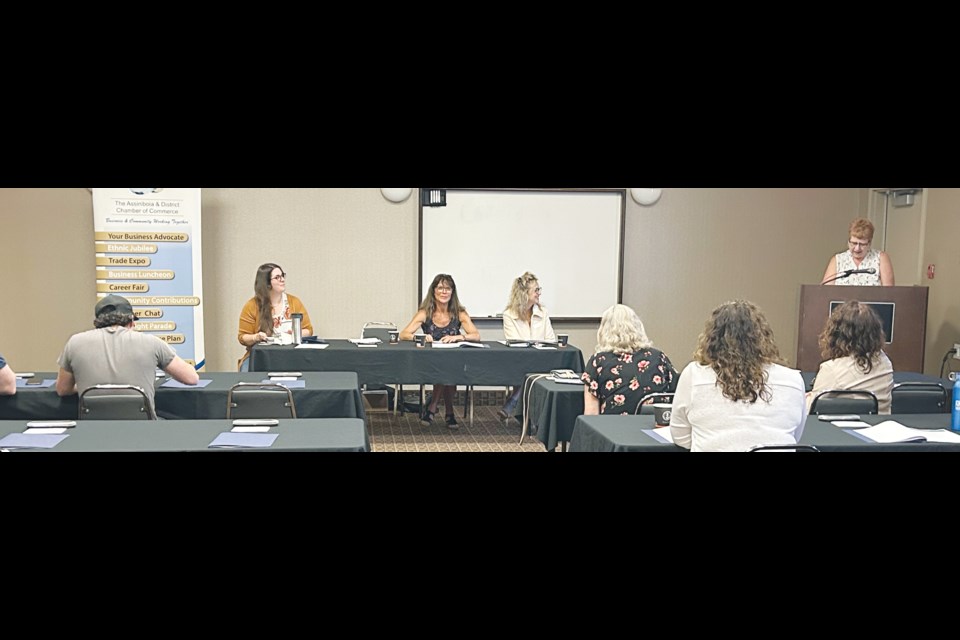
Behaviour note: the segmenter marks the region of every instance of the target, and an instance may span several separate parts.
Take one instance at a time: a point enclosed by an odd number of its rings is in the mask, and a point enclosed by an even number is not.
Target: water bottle
[[[292,325],[293,343],[298,345],[302,343],[302,332],[301,330],[303,315],[302,313],[291,313]]]
[[[951,430],[956,431],[960,431],[960,377],[958,377],[955,382],[953,387],[952,404],[951,426]]]

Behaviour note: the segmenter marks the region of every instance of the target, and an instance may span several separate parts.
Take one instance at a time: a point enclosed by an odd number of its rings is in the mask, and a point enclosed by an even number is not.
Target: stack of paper
[[[890,420],[865,429],[858,429],[852,432],[869,441],[880,443],[915,442],[937,442],[960,443],[960,434],[944,429],[919,429],[908,427],[898,422]]]
[[[656,440],[665,443],[673,443],[671,427],[667,426],[650,429],[642,429],[642,431]]]

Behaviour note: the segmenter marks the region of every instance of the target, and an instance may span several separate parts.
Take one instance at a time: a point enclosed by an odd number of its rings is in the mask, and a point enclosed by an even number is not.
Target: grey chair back
[[[640,399],[634,412],[635,415],[639,414],[642,415],[654,414],[654,410],[653,403],[667,403],[672,404],[674,395],[674,393],[652,393],[644,396]],[[650,404],[646,404],[649,400]]]
[[[363,338],[368,338],[375,337],[380,339],[384,344],[389,343],[390,336],[389,331],[398,329],[393,322],[368,322],[363,325],[361,336]]]
[[[878,414],[878,400],[872,392],[864,390],[827,390],[818,394],[811,403],[810,414]]]
[[[229,389],[227,399],[227,419],[236,418],[280,419],[297,417],[293,395],[289,389],[280,384],[274,383],[260,383],[240,382],[235,384]]]
[[[142,388],[134,385],[116,384],[100,384],[84,389],[79,396],[78,418],[82,420],[156,420],[156,415],[148,397]]]
[[[892,392],[891,413],[896,414],[929,413],[945,413],[949,408],[947,391],[941,383],[925,382],[902,382],[894,385]]]

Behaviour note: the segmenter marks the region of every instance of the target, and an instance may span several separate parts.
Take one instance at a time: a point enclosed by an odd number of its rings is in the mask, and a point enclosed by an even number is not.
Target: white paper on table
[[[68,430],[64,427],[32,427],[26,429],[21,433],[31,435],[56,435],[65,433]]]
[[[641,430],[657,440],[661,440],[669,443],[673,443],[672,435],[670,426],[666,426],[662,427],[658,427],[651,429],[643,429]]]
[[[295,349],[325,349],[330,345],[327,343],[302,343],[295,346]]]
[[[880,443],[888,443],[905,442],[922,438],[929,442],[960,442],[960,435],[941,429],[919,429],[908,427],[896,421],[888,420],[868,428],[856,430],[856,433],[872,441]]]
[[[870,424],[862,421],[834,421],[830,423],[839,428],[865,428],[870,427]]]
[[[270,426],[234,426],[231,430],[231,432],[240,433],[262,433],[269,432]]]

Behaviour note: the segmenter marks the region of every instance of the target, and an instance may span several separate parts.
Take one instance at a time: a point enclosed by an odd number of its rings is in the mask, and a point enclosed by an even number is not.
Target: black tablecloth
[[[544,349],[508,347],[494,341],[484,342],[485,348],[461,347],[449,349],[432,348],[429,344],[419,349],[412,341],[403,341],[398,344],[381,344],[375,348],[359,347],[346,340],[329,340],[327,348],[321,350],[272,345],[254,346],[251,357],[251,370],[256,371],[355,371],[361,384],[430,384],[437,383],[467,385],[515,385],[520,383],[528,373],[548,372],[554,369],[571,369],[578,373],[583,371],[583,357],[581,351],[573,345],[555,349]]]
[[[164,379],[156,381],[155,403],[158,417],[170,419],[211,419],[226,418],[227,393],[230,387],[237,382],[258,382],[267,378],[264,372],[241,373],[233,372],[200,373],[200,378],[212,380],[206,387],[178,388],[163,387]],[[364,410],[356,373],[349,372],[304,372],[305,388],[292,388],[298,418],[365,418]],[[76,419],[78,415],[78,395],[58,397],[54,387],[36,388],[19,387],[14,396],[0,396],[0,420]],[[55,379],[56,373],[36,373],[37,378]]]
[[[581,416],[577,418],[570,442],[569,452],[683,452],[687,450],[673,444],[660,442],[645,432],[655,427],[652,414],[635,416]],[[825,452],[960,452],[960,443],[891,443],[887,444],[867,442],[845,429],[839,428],[814,416],[809,416],[800,443],[813,445]],[[922,429],[950,428],[950,414],[903,414],[887,416],[868,415],[861,417],[862,421],[872,425],[888,420],[893,420],[906,426]]]

